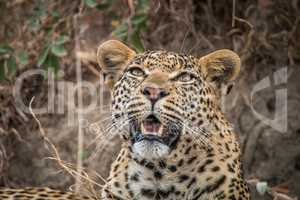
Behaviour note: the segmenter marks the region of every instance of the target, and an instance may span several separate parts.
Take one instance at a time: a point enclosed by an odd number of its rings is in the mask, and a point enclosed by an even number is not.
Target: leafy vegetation
[[[100,2],[96,0],[82,0],[83,4],[79,2],[74,6],[78,7],[67,14],[56,8],[58,7],[53,1],[39,0],[35,0],[33,9],[30,12],[28,18],[24,19],[25,23],[26,31],[25,35],[28,34],[33,38],[41,36],[38,41],[34,41],[39,44],[36,49],[29,49],[25,44],[22,50],[8,43],[0,44],[0,80],[9,79],[13,78],[20,67],[30,65],[29,67],[34,66],[42,67],[47,70],[51,70],[56,74],[60,68],[61,63],[63,59],[67,54],[71,54],[72,48],[67,48],[68,42],[74,41],[75,30],[69,25],[72,21],[72,17],[80,10],[82,5],[84,5],[85,12],[89,12],[92,8],[94,11],[110,13],[112,22],[111,22],[113,29],[112,35],[125,42],[129,43],[139,52],[144,51],[144,46],[141,37],[142,32],[146,30],[147,17],[149,9],[149,1],[145,0],[127,1],[132,3],[132,5],[127,5],[130,11],[129,16],[123,16],[128,14],[120,13],[116,14],[111,7],[117,6],[121,3],[120,0],[105,0]],[[74,42],[69,45],[74,47]],[[4,3],[4,6],[8,6],[7,4]],[[63,4],[64,0],[60,3]]]
[[[58,39],[51,43],[46,45],[43,49],[39,57],[37,64],[39,66],[43,66],[47,69],[51,69],[56,73],[58,72],[59,66],[59,58],[64,56],[67,55],[67,52],[65,48],[64,49],[64,45],[68,40],[69,42],[69,37],[67,36],[60,36]]]
[[[133,13],[133,15],[122,21],[121,25],[118,26],[113,33],[113,34],[121,40],[132,44],[135,49],[139,52],[143,52],[144,51],[144,47],[140,37],[141,32],[145,31],[146,29],[147,15],[149,8],[149,2],[146,0],[138,0],[137,3],[136,9]],[[133,31],[128,31],[131,30]]]
[[[15,51],[10,45],[6,44],[2,44],[1,46],[0,44],[0,80],[2,80],[6,77],[10,77],[14,75],[15,75],[17,68],[17,58],[18,60],[20,65],[26,65],[28,61],[28,54],[27,56],[26,52],[21,52],[18,54],[15,53]]]
[[[150,5],[148,0],[139,0],[131,2],[136,4],[131,9],[130,16],[124,18],[123,16],[116,17],[112,24],[116,24],[115,29],[112,34],[121,40],[129,43],[139,52],[144,51],[144,46],[140,37],[141,33],[145,31],[146,27],[147,17]],[[118,0],[108,0],[98,4],[96,0],[85,0],[85,4],[89,7],[98,9],[99,11],[108,10],[115,4],[119,4]]]

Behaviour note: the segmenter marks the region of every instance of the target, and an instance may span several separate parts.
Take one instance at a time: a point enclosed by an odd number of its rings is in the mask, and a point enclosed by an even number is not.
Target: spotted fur
[[[113,124],[123,139],[123,144],[116,161],[112,164],[110,174],[101,194],[102,199],[107,200],[212,200],[250,200],[248,188],[243,178],[240,149],[231,124],[226,119],[220,108],[220,98],[223,88],[236,78],[239,71],[240,63],[238,56],[234,52],[227,50],[220,50],[201,58],[164,51],[150,51],[138,54],[123,44],[117,41],[108,41],[100,46],[97,55],[99,64],[105,76],[106,81],[112,90],[112,110]],[[52,190],[43,191],[33,190],[6,190],[15,195],[23,195],[24,199],[29,195],[31,199],[55,199],[50,194]],[[148,134],[142,126],[148,115],[154,115],[158,118],[162,128],[154,133]],[[64,193],[58,199],[85,199],[85,197],[70,197],[74,194]],[[0,193],[1,199],[12,199],[10,194],[3,189]],[[149,87],[159,92],[158,97],[146,91]],[[40,195],[50,195],[45,197]]]
[[[3,200],[59,200],[57,199],[64,200],[96,200],[96,198],[89,197],[87,196],[83,196],[76,194],[72,192],[65,192],[48,188],[43,187],[39,188],[34,188],[28,187],[26,188],[18,189],[4,188],[0,188],[0,199]]]
[[[175,145],[171,147],[167,155],[154,154],[154,157],[140,156],[138,152],[134,151],[131,131],[123,135],[124,143],[117,160],[113,163],[108,181],[102,193],[104,199],[146,199],[183,200],[250,200],[248,188],[244,181],[240,159],[240,149],[231,124],[226,119],[220,108],[220,98],[222,85],[228,84],[236,74],[233,66],[238,62],[233,58],[214,54],[203,60],[191,56],[165,51],[151,51],[135,55],[121,67],[122,73],[117,72],[113,75],[116,80],[112,92],[113,117],[118,127],[122,127],[121,122],[128,121],[129,126],[133,120],[133,126],[140,123],[151,112],[151,104],[142,91],[145,86],[156,85],[167,91],[168,95],[157,102],[153,110],[166,127],[165,132],[170,131],[170,126],[180,130],[180,135]],[[136,67],[142,68],[144,75],[132,76],[130,70]],[[193,77],[193,81],[182,82],[182,74],[187,73]],[[102,61],[102,69],[109,74],[110,69]],[[212,65],[215,69],[202,69]]]

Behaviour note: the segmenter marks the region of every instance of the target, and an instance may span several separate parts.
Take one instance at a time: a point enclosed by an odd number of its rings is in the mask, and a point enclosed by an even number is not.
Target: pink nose
[[[153,87],[145,86],[142,90],[142,94],[144,94],[152,103],[153,104],[157,101],[170,94],[162,88]]]

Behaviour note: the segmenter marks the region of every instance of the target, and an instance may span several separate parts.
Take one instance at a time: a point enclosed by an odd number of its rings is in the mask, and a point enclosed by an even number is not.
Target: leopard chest
[[[138,163],[131,163],[128,168],[128,187],[137,198],[138,199],[162,199],[167,200],[183,199],[186,195],[186,187],[183,182],[190,177],[185,176],[181,176],[179,172],[175,172],[175,166],[167,166],[163,163],[156,165],[153,163],[149,162],[142,165]]]

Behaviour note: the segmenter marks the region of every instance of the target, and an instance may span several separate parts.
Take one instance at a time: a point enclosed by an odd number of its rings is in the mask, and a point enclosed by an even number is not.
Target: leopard
[[[221,103],[222,96],[228,94],[240,71],[241,65],[241,60],[237,53],[228,49],[217,50],[200,57],[164,50],[157,50],[137,52],[119,40],[109,40],[99,45],[96,55],[104,80],[111,93],[111,121],[115,133],[119,134],[122,141],[121,149],[116,159],[112,164],[110,172],[101,192],[99,193],[100,199],[109,200],[244,200],[250,200],[250,192],[243,174],[240,145],[232,124],[227,119],[222,110]],[[59,191],[55,194],[58,199],[86,199],[69,193],[59,196]],[[56,199],[43,190],[43,196],[38,195],[30,199]],[[12,196],[0,190],[1,199]],[[27,195],[26,190],[21,190],[20,196]]]
[[[53,189],[46,187],[26,187],[24,188],[17,189],[13,188],[0,188],[0,199],[3,200],[97,200],[97,198],[95,197],[80,195],[75,193],[71,191],[64,191]]]

